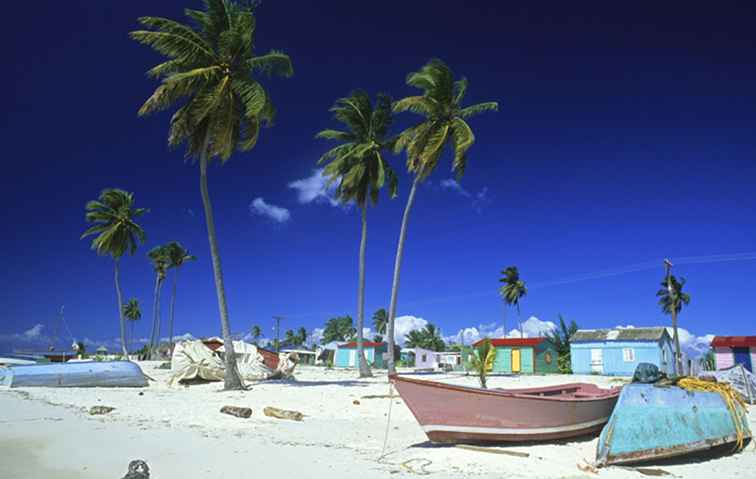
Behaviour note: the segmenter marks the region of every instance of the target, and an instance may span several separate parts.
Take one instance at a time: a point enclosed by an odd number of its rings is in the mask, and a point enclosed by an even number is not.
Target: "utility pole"
[[[675,354],[674,371],[677,376],[681,375],[683,370],[682,365],[682,360],[680,350],[677,320],[677,293],[673,290],[671,278],[671,270],[673,265],[671,261],[665,258],[664,263],[666,271],[666,278],[672,321],[675,349]]]
[[[275,344],[275,351],[279,353],[280,347],[280,322],[286,318],[279,316],[273,316],[276,325],[275,328],[276,335]]]

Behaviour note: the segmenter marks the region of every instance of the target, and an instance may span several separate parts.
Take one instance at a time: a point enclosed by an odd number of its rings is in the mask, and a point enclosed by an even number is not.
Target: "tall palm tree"
[[[657,291],[656,295],[659,299],[658,303],[661,308],[663,313],[671,315],[675,347],[675,362],[676,374],[681,374],[683,370],[679,341],[678,330],[678,323],[677,318],[683,307],[688,305],[691,300],[690,295],[682,291],[686,282],[685,278],[678,279],[673,275],[669,274],[661,283],[661,288]]]
[[[131,298],[127,303],[123,305],[123,314],[125,318],[129,321],[131,325],[130,332],[130,347],[133,348],[134,334],[134,328],[136,321],[140,320],[142,315],[139,303],[137,298]]]
[[[337,183],[336,196],[343,203],[355,202],[361,213],[361,238],[359,252],[358,296],[357,301],[357,346],[360,377],[372,377],[364,352],[363,335],[364,319],[365,271],[365,259],[367,236],[367,212],[369,203],[377,204],[380,190],[387,184],[391,198],[396,197],[398,180],[395,173],[383,156],[383,152],[391,149],[395,140],[388,137],[392,118],[390,97],[384,94],[378,94],[375,105],[372,105],[368,94],[361,90],[356,90],[348,97],[338,99],[331,109],[335,119],[343,124],[345,131],[328,129],[321,132],[315,137],[339,141],[339,145],[331,149],[321,157],[319,163],[328,163],[324,170],[329,184]]]
[[[171,351],[173,351],[174,325],[174,317],[177,281],[180,269],[186,262],[196,260],[196,256],[192,255],[177,241],[172,241],[165,245],[166,249],[166,253],[169,260],[169,269],[174,269],[173,279],[171,300],[169,308],[169,334]]]
[[[465,107],[461,106],[469,83],[464,77],[455,82],[453,73],[445,63],[437,59],[432,59],[418,71],[409,74],[406,81],[408,85],[422,90],[422,94],[405,98],[395,103],[393,109],[395,113],[409,111],[420,115],[424,118],[417,124],[401,133],[395,145],[395,151],[407,150],[407,168],[414,178],[402,219],[395,260],[387,332],[390,350],[394,349],[394,328],[404,244],[406,239],[409,215],[414,201],[418,184],[427,178],[436,167],[445,148],[450,145],[453,155],[452,169],[460,179],[465,170],[468,151],[475,139],[467,120],[479,113],[498,110],[498,103],[494,102],[481,103]],[[394,358],[390,357],[388,364],[390,374],[395,372]]]
[[[82,234],[81,239],[91,235],[98,235],[92,240],[91,247],[99,255],[109,255],[114,261],[114,278],[117,300],[117,308],[119,317],[121,344],[123,354],[128,360],[128,353],[126,341],[125,320],[123,315],[122,300],[123,296],[119,280],[119,267],[121,257],[126,253],[133,255],[136,251],[139,243],[143,243],[145,239],[145,233],[141,226],[135,220],[149,210],[142,208],[134,208],[134,194],[118,189],[104,189],[96,200],[90,201],[85,205],[85,220],[93,225]]]
[[[161,329],[160,318],[160,294],[170,263],[167,248],[164,244],[153,248],[148,253],[148,257],[152,265],[156,275],[154,290],[153,315],[153,320],[149,346],[149,355],[150,359],[155,359],[155,354],[156,350],[159,346]]]
[[[505,284],[499,289],[500,294],[507,305],[512,306],[516,306],[518,317],[518,321],[521,338],[524,337],[520,313],[520,301],[527,293],[527,288],[523,280],[520,279],[518,268],[515,266],[511,266],[502,271],[502,277],[499,281]]]
[[[376,332],[377,333],[382,336],[386,334],[387,320],[388,322],[386,309],[381,308],[374,313],[372,318],[373,322],[373,326]]]
[[[257,344],[258,339],[261,337],[262,333],[261,327],[257,325],[253,325],[251,329],[251,333],[254,343]]]
[[[228,160],[235,150],[249,151],[257,144],[261,126],[272,123],[275,111],[267,92],[251,75],[256,72],[288,77],[294,74],[290,58],[278,50],[257,57],[254,43],[255,19],[252,4],[239,5],[228,0],[204,0],[205,10],[185,10],[191,24],[184,24],[160,17],[143,17],[138,20],[146,29],[131,32],[130,36],[137,41],[149,46],[168,59],[147,72],[152,77],[161,78],[162,82],[139,110],[140,116],[178,106],[171,119],[168,143],[173,147],[187,143],[187,157],[200,159],[200,187],[208,233],[222,332],[226,348],[224,389],[242,389],[243,385],[235,361],[220,257],[212,209],[207,184],[207,164],[214,159],[219,159],[221,164]]]

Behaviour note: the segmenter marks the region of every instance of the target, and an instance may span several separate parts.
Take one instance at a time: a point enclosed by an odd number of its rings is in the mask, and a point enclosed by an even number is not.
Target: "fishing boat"
[[[745,410],[736,400],[729,400],[719,392],[694,391],[675,386],[633,383],[624,387],[610,419],[602,431],[597,448],[597,466],[647,462],[719,448],[730,450],[737,447],[742,447],[752,438]]]
[[[488,443],[542,441],[575,437],[598,432],[609,419],[620,392],[620,388],[602,389],[592,384],[576,383],[545,387],[522,389],[483,389],[422,380],[391,374],[390,379],[426,434],[430,441],[440,443]]]
[[[138,365],[127,361],[89,361],[87,362],[39,364],[33,365],[21,365],[4,368],[0,368],[0,385],[7,386],[12,388],[20,387],[147,387],[147,379]]]

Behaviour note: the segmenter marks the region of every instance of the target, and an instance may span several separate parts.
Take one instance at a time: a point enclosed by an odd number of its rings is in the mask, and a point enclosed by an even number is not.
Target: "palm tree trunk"
[[[373,377],[364,354],[364,340],[363,336],[364,318],[364,304],[365,282],[365,258],[367,235],[367,221],[366,217],[367,207],[367,203],[362,209],[361,216],[362,230],[359,254],[359,271],[358,294],[357,331],[357,350],[359,365],[359,378]]]
[[[126,360],[128,360],[128,352],[126,342],[126,334],[125,321],[123,313],[123,308],[122,293],[119,280],[119,264],[120,258],[115,258],[114,275],[114,280],[117,297],[120,330],[120,334],[122,351]]]
[[[394,357],[394,346],[395,342],[394,333],[394,324],[400,279],[400,274],[404,245],[406,238],[408,220],[410,211],[414,202],[416,190],[419,180],[415,177],[403,215],[401,226],[395,261],[388,321],[387,330],[389,350],[388,370],[389,374],[395,374],[396,371]]]
[[[210,136],[206,134],[205,142],[200,159],[200,187],[208,233],[209,242],[220,315],[222,333],[224,341],[225,357],[225,367],[224,390],[240,390],[244,388],[237,368],[235,354],[231,337],[228,313],[220,259],[212,210],[207,184],[207,152]]]
[[[676,310],[673,305],[672,311],[671,311],[675,349],[675,370],[675,375],[679,376],[683,374],[682,361],[680,350],[680,346],[679,341],[677,319],[677,314]]]
[[[521,318],[519,303],[517,305],[518,321],[519,329],[521,334],[521,338],[524,338],[524,336]]]
[[[129,348],[133,350],[134,344],[134,338],[135,320],[131,320],[130,323],[130,331]]]
[[[156,275],[156,279],[154,288],[153,299],[153,306],[152,325],[150,337],[149,342],[149,346],[147,354],[147,359],[151,360],[154,359],[154,352],[156,340],[156,333],[158,321],[157,322],[158,312],[158,300],[160,281],[159,275]]]
[[[159,352],[161,332],[161,324],[160,301],[160,297],[164,278],[160,278],[157,285],[155,311],[156,322],[155,344],[154,342],[155,347],[153,353],[153,360],[159,359]]]
[[[176,294],[177,279],[179,272],[178,266],[175,270],[173,280],[171,301],[169,307],[169,331],[170,351],[172,355],[174,343],[174,313]]]

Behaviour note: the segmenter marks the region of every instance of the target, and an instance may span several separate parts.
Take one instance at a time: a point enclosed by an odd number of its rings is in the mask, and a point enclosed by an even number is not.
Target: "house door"
[[[513,349],[511,355],[511,363],[512,367],[511,368],[513,373],[519,373],[521,370],[521,351],[518,349]]]
[[[603,372],[603,353],[602,349],[591,349],[591,372],[602,374]]]
[[[356,349],[351,349],[349,352],[349,360],[348,365],[353,368],[356,364],[356,356],[357,352]]]
[[[752,371],[752,366],[749,348],[733,348],[734,358],[734,364],[742,364],[747,370]]]

